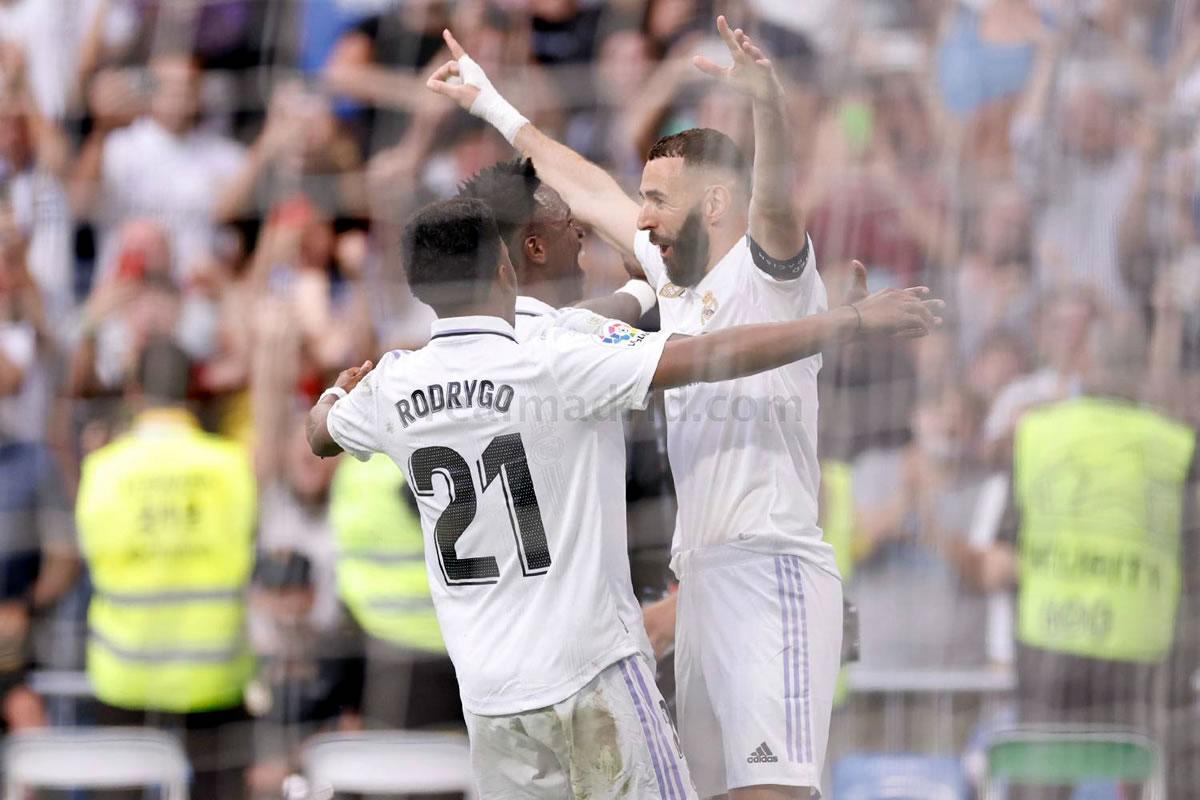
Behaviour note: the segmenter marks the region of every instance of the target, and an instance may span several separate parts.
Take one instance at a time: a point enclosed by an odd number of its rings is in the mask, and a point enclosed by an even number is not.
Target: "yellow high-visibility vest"
[[[444,654],[445,648],[431,598],[425,562],[423,536],[420,520],[404,499],[407,489],[403,473],[387,456],[378,454],[365,463],[345,457],[339,465],[332,484],[330,513],[337,547],[337,581],[340,596],[363,629],[376,638],[403,647]]]
[[[820,522],[825,540],[834,550],[835,562],[844,584],[848,584],[852,576],[854,565],[853,543],[855,523],[855,511],[853,489],[852,468],[846,461],[821,461],[822,493],[820,503]],[[846,669],[842,668],[839,673],[834,697],[835,707],[841,707],[848,698],[849,692]]]
[[[187,713],[238,706],[255,666],[245,633],[246,591],[253,567],[256,506],[255,481],[244,449],[226,439],[203,433],[185,411],[153,411],[140,415],[133,430],[84,459],[76,513],[82,550],[95,587],[88,614],[87,673],[99,700],[121,708]]]
[[[1021,518],[1019,541],[1018,638],[1026,644],[1053,651],[1107,660],[1150,663],[1162,660],[1173,642],[1176,610],[1181,593],[1180,540],[1182,510],[1196,438],[1190,429],[1157,413],[1128,404],[1096,398],[1080,398],[1029,413],[1017,429],[1014,453],[1014,487]]]

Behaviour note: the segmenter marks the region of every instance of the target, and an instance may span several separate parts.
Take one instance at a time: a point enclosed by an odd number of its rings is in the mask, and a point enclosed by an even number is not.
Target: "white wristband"
[[[636,299],[643,315],[649,312],[656,304],[657,295],[654,289],[648,282],[638,279],[632,279],[616,291],[631,295]]]
[[[335,396],[335,402],[347,396],[347,391],[340,387],[336,386],[332,386],[324,390],[318,399],[318,403],[322,402],[328,396]]]
[[[509,143],[513,145],[517,132],[530,121],[522,115],[496,90],[481,67],[468,56],[464,56],[458,60],[460,76],[464,84],[476,87],[480,91],[469,110],[471,114],[484,120],[497,129]]]

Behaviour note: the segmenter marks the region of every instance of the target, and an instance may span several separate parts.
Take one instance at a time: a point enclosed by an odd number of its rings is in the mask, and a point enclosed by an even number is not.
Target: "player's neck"
[[[734,246],[745,234],[748,227],[748,220],[742,219],[736,224],[722,227],[717,229],[711,229],[710,234],[708,260],[705,267],[705,274],[711,271],[730,251]]]
[[[520,295],[533,298],[554,308],[561,308],[571,305],[580,300],[578,296],[578,289],[569,287],[562,281],[521,281],[520,286]]]
[[[473,316],[484,316],[497,317],[504,320],[510,325],[515,325],[515,307],[513,303],[491,302],[460,306],[439,310],[438,317],[443,318]]]

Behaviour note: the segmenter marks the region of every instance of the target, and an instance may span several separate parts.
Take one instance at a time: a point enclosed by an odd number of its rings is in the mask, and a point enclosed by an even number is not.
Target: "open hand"
[[[930,290],[926,287],[914,287],[906,289],[887,289],[873,294],[853,304],[861,316],[862,333],[866,335],[889,335],[907,338],[916,338],[924,336],[943,323],[939,313],[945,306],[941,300],[927,299]]]
[[[761,49],[754,44],[742,29],[731,30],[724,15],[717,17],[717,28],[733,59],[732,66],[722,67],[703,56],[696,56],[693,60],[694,65],[701,71],[758,100],[774,99],[782,94],[782,88],[771,61],[765,55]]]

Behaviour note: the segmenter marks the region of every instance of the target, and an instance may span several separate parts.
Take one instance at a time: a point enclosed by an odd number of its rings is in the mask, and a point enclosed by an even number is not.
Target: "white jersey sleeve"
[[[381,357],[380,362],[347,396],[340,399],[335,403],[327,416],[327,429],[334,441],[345,451],[361,461],[367,461],[373,453],[383,451],[379,431],[378,390],[384,371],[396,363],[398,351],[392,351]]]
[[[597,335],[608,325],[619,321],[608,319],[588,309],[573,307],[559,309],[554,323],[556,327],[587,335]]]
[[[615,411],[642,409],[647,403],[651,382],[670,334],[645,332],[618,321],[606,320],[600,329],[590,334],[583,334],[557,326],[548,329],[535,341],[545,349],[560,391],[570,405],[567,411],[578,412],[581,417]]]
[[[766,292],[790,299],[790,305],[804,315],[823,312],[828,309],[823,287],[817,280],[818,271],[814,246],[810,237],[806,237],[807,249],[807,256],[798,274],[793,277],[778,277],[755,260],[751,246],[751,256],[738,262],[745,271],[749,273],[749,279],[764,287]],[[751,240],[747,233],[746,244],[750,246]]]

